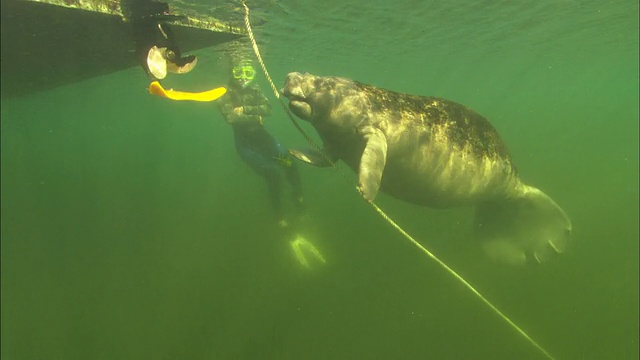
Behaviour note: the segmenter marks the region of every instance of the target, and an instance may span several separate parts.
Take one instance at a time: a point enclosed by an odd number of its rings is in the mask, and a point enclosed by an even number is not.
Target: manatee
[[[324,77],[294,72],[287,75],[282,93],[289,101],[289,108],[298,117],[311,123],[323,142],[322,151],[306,150],[289,150],[295,158],[316,166],[329,166],[341,159],[358,175],[358,189],[366,200],[373,201],[379,191],[406,202],[433,208],[447,208],[457,206],[475,206],[474,232],[489,257],[512,264],[539,263],[546,261],[564,250],[569,242],[572,228],[570,220],[563,210],[541,190],[523,183],[507,150],[496,129],[482,116],[461,104],[437,97],[411,95],[387,90],[340,77]]]

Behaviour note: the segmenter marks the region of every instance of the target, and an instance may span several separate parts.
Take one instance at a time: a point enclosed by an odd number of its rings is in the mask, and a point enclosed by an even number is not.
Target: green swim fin
[[[290,245],[294,253],[295,258],[299,264],[303,266],[308,269],[312,268],[311,259],[315,259],[314,263],[318,263],[323,265],[326,264],[326,260],[318,248],[312,243],[301,235],[297,234],[295,239],[290,242]]]

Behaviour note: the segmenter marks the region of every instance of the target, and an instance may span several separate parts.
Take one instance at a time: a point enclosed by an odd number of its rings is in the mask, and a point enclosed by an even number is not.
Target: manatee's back
[[[482,116],[460,104],[444,99],[403,94],[362,84],[357,85],[370,96],[372,118],[383,131],[387,139],[388,147],[387,162],[382,184],[384,191],[404,200],[427,206],[444,207],[472,203],[508,194],[519,181],[507,150],[494,127]]]
[[[404,94],[374,87],[366,84],[356,83],[363,90],[369,93],[374,107],[372,111],[387,113],[386,119],[404,124],[406,128],[414,127],[430,129],[432,133],[443,132],[446,140],[450,145],[468,149],[474,156],[486,156],[500,158],[506,160],[510,159],[507,148],[501,139],[496,129],[483,117],[474,111],[462,105],[449,100],[439,98]]]

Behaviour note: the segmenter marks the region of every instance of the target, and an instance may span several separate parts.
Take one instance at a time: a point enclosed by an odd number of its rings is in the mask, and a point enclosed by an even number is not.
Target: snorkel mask
[[[245,88],[251,84],[255,78],[256,73],[254,67],[252,66],[250,61],[242,61],[237,65],[233,67],[232,72],[233,77],[238,84],[243,88]]]

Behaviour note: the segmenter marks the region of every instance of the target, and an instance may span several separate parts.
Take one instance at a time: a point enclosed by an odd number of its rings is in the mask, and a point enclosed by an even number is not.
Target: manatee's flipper
[[[318,151],[314,149],[289,149],[288,151],[292,156],[301,161],[310,165],[318,167],[330,167],[338,160],[328,154]]]
[[[547,261],[557,253],[561,253],[567,246],[570,239],[572,227],[570,220],[562,209],[549,197],[538,189],[523,184],[523,192],[515,198],[499,202],[489,202],[479,205],[476,210],[475,229],[484,249],[490,257],[513,264],[523,264],[529,259],[539,263]]]
[[[379,190],[383,172],[386,164],[387,148],[387,141],[385,136],[380,129],[370,126],[365,126],[358,131],[363,134],[366,141],[366,145],[361,158],[358,177],[359,177],[358,189],[367,201],[373,201]]]

